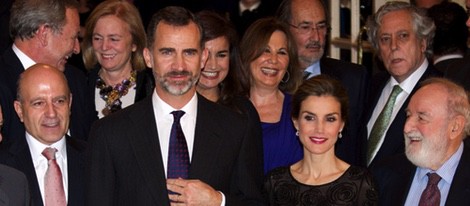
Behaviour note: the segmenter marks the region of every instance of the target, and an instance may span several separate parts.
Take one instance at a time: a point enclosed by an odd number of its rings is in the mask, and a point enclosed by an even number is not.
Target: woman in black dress
[[[347,119],[348,101],[346,91],[339,82],[324,75],[319,75],[304,82],[295,93],[292,100],[292,119],[297,130],[297,135],[303,145],[304,157],[299,162],[287,167],[281,167],[273,170],[266,176],[265,187],[270,205],[377,205],[378,195],[372,177],[365,168],[350,165],[335,156],[334,146],[340,135]]]

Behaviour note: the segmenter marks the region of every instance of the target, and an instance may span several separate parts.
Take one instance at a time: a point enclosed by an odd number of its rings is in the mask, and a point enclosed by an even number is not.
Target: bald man
[[[65,77],[63,73],[55,67],[44,64],[35,64],[20,75],[18,83],[17,99],[14,103],[14,108],[20,120],[24,125],[26,131],[23,136],[14,137],[17,141],[5,144],[0,149],[0,162],[21,171],[26,175],[30,186],[31,200],[31,205],[47,205],[49,188],[45,186],[48,168],[52,165],[44,153],[48,150],[55,150],[55,161],[60,169],[61,185],[53,189],[62,191],[62,199],[69,205],[84,205],[83,164],[83,153],[85,149],[85,143],[80,140],[71,137],[67,135],[70,117],[70,107],[72,103],[72,97]]]

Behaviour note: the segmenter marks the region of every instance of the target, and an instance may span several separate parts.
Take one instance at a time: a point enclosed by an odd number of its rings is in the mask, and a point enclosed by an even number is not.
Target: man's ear
[[[25,122],[23,120],[23,118],[22,103],[20,101],[16,100],[14,102],[14,108],[21,122]]]
[[[49,35],[53,34],[52,33],[52,31],[49,25],[44,24],[40,26],[36,32],[36,36],[40,43],[42,47],[44,47],[48,45],[48,41]]]
[[[450,138],[453,139],[462,136],[462,133],[464,133],[465,125],[466,121],[463,115],[457,115],[451,120],[450,125],[451,133]]]
[[[70,95],[69,104],[69,109],[71,115],[71,107],[73,98],[72,97],[72,93],[70,93],[69,97]]]
[[[201,59],[201,67],[200,65],[201,70],[204,68],[208,58],[209,52],[207,48],[205,48],[202,50]]]
[[[143,53],[144,59],[147,66],[147,67],[152,68],[153,68],[152,63],[153,65],[153,57],[149,49],[148,48],[144,48]]]
[[[420,43],[421,43],[421,50],[424,54],[426,52],[427,46],[427,39],[423,38]]]

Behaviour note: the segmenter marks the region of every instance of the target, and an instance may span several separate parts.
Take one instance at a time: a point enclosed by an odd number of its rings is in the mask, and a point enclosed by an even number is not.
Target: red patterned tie
[[[57,149],[48,147],[41,153],[46,157],[48,161],[48,168],[45,175],[44,179],[45,197],[45,206],[65,206],[66,202],[63,184],[62,179],[62,175],[59,167],[56,161],[55,154],[57,151]]]
[[[179,178],[188,179],[188,172],[190,163],[189,162],[189,155],[187,145],[184,134],[181,127],[180,119],[186,112],[179,110],[171,112],[174,117],[174,121],[171,130],[170,137],[169,150],[168,161],[167,178]]]
[[[441,177],[436,173],[429,173],[427,174],[428,178],[428,182],[426,187],[422,194],[419,202],[419,206],[439,206],[440,204],[440,193],[439,189],[437,185],[441,179]]]

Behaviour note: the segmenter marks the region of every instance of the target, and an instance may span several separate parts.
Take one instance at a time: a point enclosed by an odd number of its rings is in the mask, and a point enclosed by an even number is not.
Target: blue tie
[[[174,117],[174,121],[172,125],[170,136],[169,150],[168,157],[168,161],[167,178],[179,178],[188,179],[189,164],[190,165],[189,159],[189,155],[187,145],[183,131],[180,123],[180,119],[186,112],[179,110],[171,112]]]

